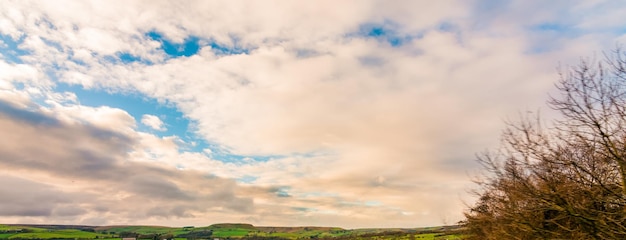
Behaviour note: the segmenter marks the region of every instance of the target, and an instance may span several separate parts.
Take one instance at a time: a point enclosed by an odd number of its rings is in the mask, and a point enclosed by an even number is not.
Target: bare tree
[[[618,165],[622,181],[622,192],[626,195],[626,145],[624,141],[626,137],[626,63],[623,52],[618,49],[612,55],[607,55],[605,63],[608,67],[603,66],[603,62],[598,62],[595,68],[588,61],[584,61],[576,68],[571,69],[566,75],[562,74],[557,86],[561,93],[560,98],[552,98],[549,104],[555,109],[562,113],[564,120],[559,121],[557,126],[560,131],[565,132],[572,136],[574,141],[579,141],[597,144],[604,156]]]
[[[626,239],[626,62],[624,53],[619,49],[607,55],[604,61],[582,60],[580,64],[563,72],[557,85],[560,95],[549,100],[549,105],[563,116],[548,128],[543,127],[539,118],[526,117],[516,123],[510,123],[503,133],[501,150],[480,155],[479,160],[489,174],[479,181],[478,202],[465,213],[470,238],[479,239]]]

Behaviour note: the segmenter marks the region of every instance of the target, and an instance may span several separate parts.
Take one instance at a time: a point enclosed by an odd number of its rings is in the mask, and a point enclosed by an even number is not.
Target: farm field
[[[306,239],[397,239],[404,240],[415,239],[426,240],[461,239],[463,229],[458,226],[449,226],[422,228],[396,229],[347,229],[328,227],[258,227],[248,224],[215,224],[210,226],[198,227],[189,226],[185,227],[145,226],[83,226],[61,225],[0,225],[0,239],[11,239],[15,240],[28,239],[103,239],[101,240],[126,238],[147,239],[175,239],[179,240],[188,239]]]

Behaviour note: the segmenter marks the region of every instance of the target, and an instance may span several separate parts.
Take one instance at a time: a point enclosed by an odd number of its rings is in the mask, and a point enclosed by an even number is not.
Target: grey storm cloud
[[[194,208],[192,207],[177,206],[173,207],[155,207],[147,211],[146,213],[148,216],[169,217],[173,216],[176,217],[192,217],[194,216],[187,211],[191,208],[192,209]]]
[[[117,178],[116,174],[124,174],[125,170],[121,172],[117,165],[133,143],[131,139],[120,134],[86,125],[71,125],[65,124],[50,116],[28,110],[15,108],[8,104],[0,102],[0,126],[3,130],[3,142],[0,146],[0,164],[10,167],[30,169],[56,173],[56,174],[81,178]]]
[[[55,216],[68,217],[81,215],[87,212],[85,209],[72,205],[69,204],[67,205],[60,206],[54,209],[52,213]]]
[[[28,173],[41,173],[84,186],[89,191],[104,191],[112,195],[123,193],[127,196],[117,201],[111,200],[104,194],[90,197],[80,196],[76,193],[65,192],[34,180],[0,175],[0,216],[55,216],[64,217],[84,214],[89,211],[97,212],[101,214],[114,211],[143,211],[142,216],[157,216],[172,215],[181,217],[193,215],[189,211],[202,211],[210,207],[221,207],[242,212],[250,211],[253,207],[252,199],[238,196],[233,189],[240,187],[233,180],[218,178],[205,178],[202,174],[191,171],[183,173],[174,169],[167,169],[148,163],[128,161],[130,151],[137,142],[133,137],[120,133],[85,124],[69,124],[38,111],[17,108],[0,100],[0,129],[3,129],[3,142],[0,146],[0,168]],[[168,205],[160,210],[155,210],[159,206]],[[77,207],[80,205],[89,206],[86,208]]]
[[[194,198],[191,194],[183,191],[175,184],[165,179],[160,176],[139,175],[131,178],[129,183],[131,187],[135,192],[144,194],[151,197],[161,198],[171,200],[190,200]]]
[[[57,206],[72,202],[71,196],[48,185],[31,181],[25,179],[0,175],[0,203],[0,216],[50,216]]]

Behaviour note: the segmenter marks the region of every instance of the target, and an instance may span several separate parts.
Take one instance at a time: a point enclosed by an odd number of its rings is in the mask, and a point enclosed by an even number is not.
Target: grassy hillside
[[[125,237],[134,237],[140,239],[212,239],[216,238],[225,239],[345,239],[419,239],[423,240],[430,239],[460,239],[462,228],[455,226],[402,229],[347,229],[327,227],[258,227],[248,224],[216,224],[199,228],[190,226],[179,228],[159,226],[82,226],[60,225],[0,225],[0,239],[118,239]]]

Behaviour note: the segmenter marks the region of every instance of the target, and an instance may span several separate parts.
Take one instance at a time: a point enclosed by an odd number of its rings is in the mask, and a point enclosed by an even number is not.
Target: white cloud
[[[148,114],[144,114],[141,119],[141,122],[145,125],[155,130],[159,131],[163,131],[167,130],[163,123],[158,116]]]
[[[23,63],[0,62],[0,100],[25,108],[30,107],[71,126],[86,125],[119,133],[133,140],[126,154],[118,155],[132,164],[153,164],[166,169],[185,169],[163,182],[152,182],[146,177],[131,180],[144,187],[118,192],[108,188],[104,192],[137,206],[146,199],[131,195],[158,185],[169,189],[173,195],[198,188],[205,191],[194,172],[229,179],[256,178],[244,188],[231,181],[219,181],[222,196],[230,196],[249,213],[210,209],[210,214],[219,214],[219,221],[253,219],[259,224],[365,226],[380,226],[379,217],[389,219],[389,227],[441,224],[442,219],[452,222],[460,219],[469,184],[467,172],[475,170],[474,153],[497,146],[503,119],[520,111],[541,108],[556,78],[555,68],[559,62],[566,64],[597,51],[609,49],[623,36],[623,24],[618,20],[624,4],[590,4],[586,1],[537,3],[522,1],[497,2],[442,1],[425,3],[413,1],[267,2],[230,1],[226,2],[199,1],[182,4],[166,1],[67,1],[62,3],[43,1],[0,2],[0,32],[15,39],[24,36],[19,48],[29,53],[19,58]],[[75,94],[53,92],[56,81],[112,92],[136,93],[174,104],[193,124],[191,129],[213,145],[243,156],[271,158],[266,161],[232,163],[211,158],[220,156],[220,151],[182,152],[175,136],[163,137],[137,132],[134,117],[120,108],[81,106]],[[191,35],[227,47],[241,47],[249,52],[236,55],[221,55],[209,46],[204,46],[192,57],[168,58],[158,43],[145,35],[150,31],[160,32],[168,41],[181,43]],[[186,206],[179,219],[148,219],[137,224],[194,224],[203,221],[202,209]],[[140,123],[159,131],[166,131],[165,124],[156,115],[144,114]],[[383,26],[390,36],[364,37],[362,26]],[[102,216],[114,219],[137,220],[115,212],[125,212],[124,207],[108,203],[112,209]],[[145,61],[125,64],[117,59],[120,53],[129,53]],[[145,206],[141,211],[164,217],[165,212]],[[27,180],[42,182],[43,177],[29,172]],[[387,38],[399,38],[403,44],[392,47]],[[545,31],[538,29],[541,24],[554,25],[556,29]],[[277,197],[278,190],[288,192],[291,197]],[[97,215],[87,209],[84,220]],[[55,212],[69,214],[62,206]],[[166,204],[164,208],[174,211],[175,206]],[[183,184],[188,177],[193,184]]]
[[[46,101],[52,107],[43,107],[41,110],[46,113],[55,117],[64,122],[74,124],[86,124],[95,126],[100,128],[127,133],[127,134],[133,132],[136,125],[135,119],[125,111],[117,108],[112,108],[107,106],[95,107],[91,107],[72,104],[66,105],[51,99]]]
[[[40,70],[32,66],[25,64],[11,64],[0,60],[0,80],[4,82],[17,82],[34,83],[44,85],[46,84],[46,81],[42,81],[43,79],[43,75]]]

